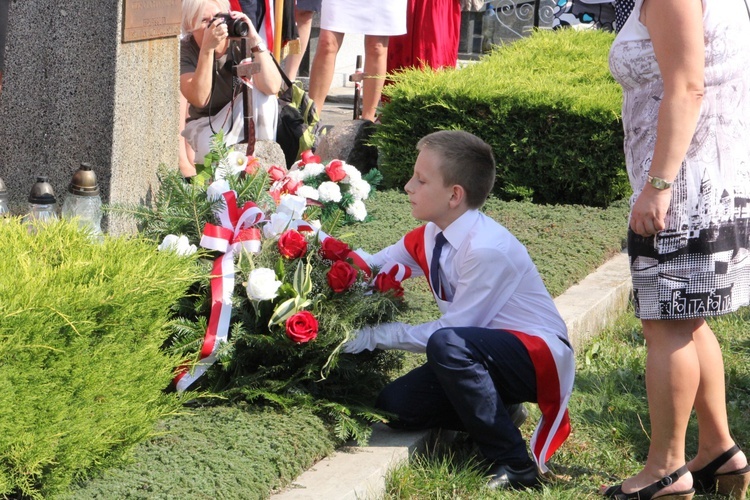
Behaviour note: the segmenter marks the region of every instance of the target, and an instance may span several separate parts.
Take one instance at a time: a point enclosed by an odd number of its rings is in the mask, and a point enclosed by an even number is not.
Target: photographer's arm
[[[272,60],[269,50],[253,53],[254,61],[259,63],[261,71],[253,76],[253,81],[254,85],[258,90],[267,95],[274,95],[278,93],[281,87],[281,76],[276,66]],[[251,47],[255,46],[250,41]]]
[[[256,74],[252,77],[254,86],[261,92],[267,95],[274,95],[278,93],[281,87],[282,79],[275,65],[267,48],[261,51],[252,53],[253,61],[260,63],[260,72]],[[233,10],[230,14],[232,18],[240,18],[247,22],[249,29],[247,44],[248,51],[255,47],[263,46],[262,39],[251,21],[245,14]]]
[[[201,108],[207,106],[210,97],[212,82],[212,77],[215,54],[216,50],[227,38],[227,29],[225,24],[214,25],[212,22],[204,31],[200,44],[200,51],[198,57],[197,65],[193,73],[183,73],[180,77],[180,89],[182,93],[191,105]]]

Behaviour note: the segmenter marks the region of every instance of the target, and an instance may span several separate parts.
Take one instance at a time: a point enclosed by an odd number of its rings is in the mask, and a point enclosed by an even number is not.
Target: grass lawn
[[[490,492],[484,488],[485,480],[482,470],[477,467],[471,448],[461,436],[449,447],[438,445],[426,455],[418,456],[390,472],[385,499],[471,499],[494,498],[521,499],[561,499],[602,498],[595,493],[601,484],[616,484],[639,471],[645,459],[648,446],[649,419],[644,380],[644,370],[646,350],[639,323],[630,310],[577,355],[577,377],[569,408],[573,430],[572,435],[553,458],[551,467],[558,477],[539,491],[513,492]],[[727,376],[727,399],[730,427],[738,444],[750,447],[750,365],[750,331],[747,326],[750,315],[750,308],[745,308],[736,314],[711,320],[711,324],[722,346]],[[689,457],[695,454],[697,446],[697,427],[694,416],[689,426],[687,452]],[[535,406],[530,406],[531,416],[521,429],[529,438],[538,416]],[[702,498],[726,498],[717,496],[703,496]]]
[[[136,447],[130,462],[76,485],[65,498],[265,498],[275,488],[282,487],[338,445],[331,431],[320,418],[294,409],[243,407],[187,408],[180,414],[160,423],[152,439]],[[527,247],[552,295],[558,296],[621,249],[627,222],[627,205],[623,201],[604,209],[579,206],[543,206],[490,199],[485,208],[486,212],[516,235]],[[343,229],[340,237],[352,245],[372,252],[397,241],[404,233],[420,224],[410,216],[410,207],[403,192],[386,191],[373,194],[367,204],[373,219],[370,223]],[[438,314],[425,281],[418,278],[405,286],[410,309],[403,314],[402,321],[413,323],[431,320]],[[393,493],[393,498],[474,498],[474,493],[452,495],[452,486],[404,495]],[[600,450],[599,442],[573,440],[555,458],[562,464],[569,464],[568,454],[581,455],[575,448],[588,446],[591,451]],[[420,356],[404,356],[404,370],[420,361]],[[609,437],[601,438],[592,434],[590,438],[609,439],[617,450],[621,444]],[[465,466],[459,465],[457,471],[470,472]],[[599,458],[592,456],[592,464],[601,463]],[[430,492],[440,491],[437,497]]]

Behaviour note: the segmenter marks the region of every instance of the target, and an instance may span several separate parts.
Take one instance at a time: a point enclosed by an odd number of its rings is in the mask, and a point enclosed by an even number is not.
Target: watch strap
[[[253,54],[267,51],[267,47],[265,43],[262,41],[257,44],[258,45],[252,46],[250,50]]]
[[[647,178],[647,182],[651,185],[658,190],[664,190],[669,188],[672,186],[672,182],[669,182],[664,179],[658,177],[654,177],[648,174]]]

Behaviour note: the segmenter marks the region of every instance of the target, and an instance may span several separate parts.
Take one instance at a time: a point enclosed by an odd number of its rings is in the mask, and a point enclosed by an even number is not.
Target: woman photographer
[[[254,62],[259,63],[260,71],[254,74],[251,81],[243,79],[252,89],[252,109],[257,139],[274,140],[278,110],[276,97],[281,85],[281,76],[258,32],[245,14],[230,10],[229,0],[182,0],[182,31],[187,34],[182,40],[180,47],[180,89],[189,104],[185,127],[182,134],[195,152],[195,160],[200,163],[209,151],[212,134],[223,128],[228,146],[244,139],[242,86],[233,75],[233,65],[238,65],[243,58],[240,49],[238,35],[246,30],[247,46]]]

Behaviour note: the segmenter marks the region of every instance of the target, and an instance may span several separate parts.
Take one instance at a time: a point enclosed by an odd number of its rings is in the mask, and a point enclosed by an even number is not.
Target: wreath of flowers
[[[388,380],[388,372],[399,365],[400,354],[379,352],[356,357],[340,354],[342,345],[362,326],[392,320],[404,306],[401,283],[406,271],[397,265],[372,270],[366,263],[366,253],[331,235],[344,225],[368,220],[365,203],[380,175],[376,170],[363,175],[354,167],[336,159],[323,166],[319,158],[307,152],[289,170],[275,165],[264,170],[255,158],[227,150],[218,134],[197,181],[187,185],[176,172],[161,173],[161,188],[152,208],[131,207],[130,213],[138,219],[145,235],[161,242],[159,249],[188,255],[197,252],[196,262],[204,267],[206,278],[194,286],[176,308],[172,338],[167,348],[187,359],[174,379],[177,390],[206,388],[249,401],[288,405],[310,405],[336,419],[340,436],[364,440],[370,434],[366,422],[384,419],[363,402]]]

